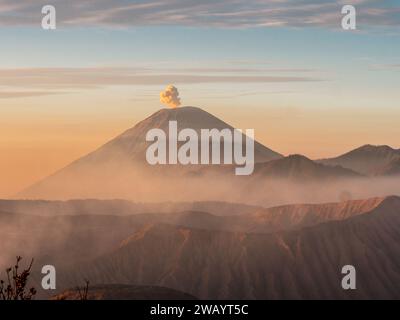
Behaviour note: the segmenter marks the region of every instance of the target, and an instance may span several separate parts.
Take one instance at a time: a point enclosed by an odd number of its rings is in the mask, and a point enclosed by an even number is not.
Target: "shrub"
[[[79,296],[79,300],[88,300],[89,283],[89,280],[85,280],[85,286],[83,288],[77,287],[77,289]]]
[[[32,287],[28,291],[27,286],[31,270],[33,263],[33,258],[27,269],[24,269],[21,273],[19,264],[23,257],[17,256],[16,259],[16,264],[12,267],[6,269],[7,281],[0,280],[0,300],[32,300],[36,293],[36,289]]]

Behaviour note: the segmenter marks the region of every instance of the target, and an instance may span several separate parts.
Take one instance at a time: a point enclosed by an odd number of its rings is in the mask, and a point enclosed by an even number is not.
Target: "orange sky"
[[[93,150],[160,108],[157,94],[148,101],[139,101],[117,98],[112,94],[72,96],[66,95],[60,100],[59,96],[39,97],[24,99],[12,99],[5,101],[9,108],[4,108],[0,124],[0,198],[11,196],[25,187],[65,166],[72,161]],[[284,154],[301,153],[311,158],[327,157],[337,155],[364,144],[388,144],[400,148],[396,138],[400,135],[397,121],[400,115],[400,110],[385,109],[385,111],[374,109],[323,109],[314,107],[286,106],[277,100],[273,103],[262,106],[249,104],[245,106],[246,101],[238,99],[234,103],[205,101],[191,104],[202,107],[227,122],[240,129],[254,128],[257,140],[276,151]],[[186,100],[195,101],[195,97],[191,98],[186,95]]]

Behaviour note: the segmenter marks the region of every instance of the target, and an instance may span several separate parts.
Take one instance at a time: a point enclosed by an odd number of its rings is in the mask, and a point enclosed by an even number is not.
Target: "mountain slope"
[[[226,129],[233,130],[234,128],[205,111],[199,108],[191,107],[183,107],[174,109],[162,109],[123,133],[93,152],[75,161],[61,170],[17,194],[15,198],[40,199],[102,198],[125,198],[142,200],[155,191],[162,192],[169,189],[165,184],[166,177],[176,180],[188,171],[192,170],[194,166],[170,165],[149,166],[145,158],[147,148],[151,143],[146,141],[146,134],[151,129],[158,128],[168,132],[169,121],[176,120],[178,124],[178,130],[185,128],[191,128],[198,132],[202,129]],[[255,162],[263,162],[283,157],[280,155],[255,141]],[[185,187],[180,186],[179,190]],[[164,197],[168,199],[170,195]]]
[[[262,181],[271,178],[297,182],[325,182],[328,180],[334,180],[350,178],[361,178],[364,176],[349,169],[344,168],[340,166],[332,166],[323,164],[312,160],[302,155],[297,154],[261,163],[256,163],[255,165],[253,174],[249,176],[236,177],[239,179],[251,181]],[[197,172],[198,175],[211,177],[217,175],[226,175],[234,170],[232,165],[226,165],[222,167],[213,166],[209,167],[201,167]]]
[[[352,200],[335,203],[313,204],[301,204],[287,205],[262,209],[246,216],[249,221],[253,220],[253,226],[245,231],[259,232],[268,230],[273,231],[296,229],[312,226],[322,223],[332,221],[338,221],[343,220],[369,212],[380,206],[388,198],[373,198],[364,200]]]
[[[254,177],[265,175],[267,176],[292,179],[297,180],[313,180],[330,179],[360,177],[360,175],[350,169],[346,169],[339,166],[328,166],[314,162],[306,157],[301,155],[292,155],[287,157],[267,162],[268,163],[260,163],[256,164]]]
[[[51,264],[57,267],[57,284],[60,289],[74,287],[87,278],[94,283],[112,284],[154,285],[172,288],[202,298],[379,298],[398,297],[396,280],[400,275],[398,256],[400,248],[400,197],[391,197],[348,201],[340,203],[289,205],[265,209],[261,208],[243,215],[229,216],[217,216],[204,212],[192,212],[149,213],[124,216],[96,215],[61,215],[39,216],[6,212],[0,215],[0,226],[2,237],[0,244],[0,267],[8,264],[17,252],[24,257],[35,257],[35,264],[39,269],[33,271],[38,289],[41,281],[40,265]],[[340,268],[345,264],[355,264],[358,277],[357,292],[344,292],[340,287]],[[371,279],[372,287],[365,285],[365,279]]]
[[[299,229],[333,220],[341,220],[368,212],[379,206],[385,198],[373,198],[374,199],[348,201],[341,203],[289,205],[265,209],[242,206],[236,208],[243,209],[242,214],[230,209],[229,204],[213,206],[208,204],[201,207],[216,213],[212,214],[205,212],[194,211],[172,212],[173,208],[184,209],[179,204],[175,206],[171,205],[162,211],[150,213],[134,214],[126,208],[125,204],[119,208],[116,201],[96,201],[93,205],[93,200],[61,202],[53,202],[23,201],[21,206],[8,207],[12,209],[18,209],[18,212],[8,212],[0,210],[0,231],[2,238],[0,245],[0,268],[5,268],[14,258],[16,253],[26,257],[35,257],[36,265],[49,264],[64,266],[92,259],[112,251],[116,246],[135,232],[149,225],[162,223],[176,226],[213,231],[221,231],[247,233],[271,233],[279,231]],[[226,216],[230,212],[234,212],[232,216]],[[191,207],[185,204],[186,209]],[[28,204],[32,204],[30,210]],[[197,207],[194,203],[192,208]]]
[[[371,175],[380,170],[394,160],[399,159],[400,157],[400,151],[385,145],[379,146],[367,145],[358,148],[335,158],[325,159],[319,160],[319,162],[329,165],[339,165],[345,168],[347,168],[359,173],[364,174],[369,174]]]
[[[351,298],[371,299],[400,298],[400,257],[398,253],[400,249],[400,199],[396,197],[388,197],[371,211],[345,220],[329,222],[293,231],[268,234],[252,234],[211,231],[157,224],[145,227],[122,242],[118,249],[91,262],[74,268],[74,273],[63,273],[61,281],[65,283],[72,283],[78,278],[87,277],[93,281],[100,279],[106,283],[127,283],[159,285],[190,293],[200,298],[215,299],[340,299]],[[348,264],[354,265],[357,271],[357,290],[344,291],[341,287],[341,268]]]
[[[396,158],[395,158],[386,165],[382,167],[374,172],[376,175],[387,176],[396,176],[400,175],[400,157]]]

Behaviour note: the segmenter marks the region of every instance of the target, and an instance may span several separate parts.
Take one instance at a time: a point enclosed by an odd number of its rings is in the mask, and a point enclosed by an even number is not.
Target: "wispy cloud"
[[[393,64],[373,64],[369,66],[369,69],[375,71],[389,71],[400,72],[400,63],[397,63]]]
[[[316,72],[316,69],[296,68],[248,68],[226,67],[218,67],[214,68],[200,67],[195,68],[175,69],[158,69],[160,70],[172,72],[171,71],[182,73],[210,73],[208,74],[217,73],[222,73],[222,74],[226,73],[230,74],[231,73],[252,74],[259,74],[286,73],[284,74],[291,73],[297,73],[295,74],[304,73],[309,73]]]
[[[45,96],[49,95],[62,94],[62,92],[46,91],[0,91],[0,99],[14,99],[21,98],[36,97]]]
[[[21,88],[53,90],[68,90],[73,88],[84,89],[90,89],[111,86],[152,85],[165,85],[166,83],[185,84],[212,83],[279,83],[302,82],[315,82],[324,80],[310,74],[311,70],[307,69],[276,69],[264,70],[264,73],[248,74],[249,69],[213,69],[214,73],[211,75],[200,72],[201,69],[194,69],[186,72],[174,70],[167,72],[160,73],[160,70],[114,67],[95,67],[91,68],[30,68],[8,69],[0,69],[0,86],[6,87]],[[229,73],[235,71],[235,74]]]
[[[214,1],[206,0],[202,1],[194,0],[116,0],[112,1],[106,0],[52,0],[52,4],[56,6],[59,25],[70,26],[97,26],[118,27],[164,25],[194,26],[232,28],[243,28],[268,26],[321,27],[336,28],[340,26],[341,13],[340,9],[345,4],[353,4],[358,7],[358,25],[377,26],[389,26],[398,27],[400,23],[400,4],[394,5],[394,1],[380,0],[268,0],[224,0]],[[32,0],[28,1],[14,0],[0,0],[0,25],[39,25],[40,10],[41,6],[49,4],[47,0]]]

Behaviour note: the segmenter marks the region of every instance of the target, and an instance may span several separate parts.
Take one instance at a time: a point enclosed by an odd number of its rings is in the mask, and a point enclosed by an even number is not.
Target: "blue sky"
[[[381,31],[357,32],[318,27],[312,28],[256,28],[236,29],[175,26],[159,27],[131,27],[123,29],[103,28],[63,28],[53,31],[45,31],[33,27],[1,28],[0,33],[2,46],[0,68],[41,68],[130,67],[139,71],[143,68],[149,69],[145,73],[172,75],[195,67],[196,74],[211,75],[221,74],[217,69],[231,70],[230,75],[237,76],[249,75],[254,76],[299,77],[312,81],[312,88],[320,87],[324,90],[334,90],[338,88],[354,92],[375,90],[384,92],[391,90],[396,94],[400,69],[399,63],[400,43],[398,35]],[[309,81],[299,81],[295,83],[288,83],[287,90],[310,88]],[[252,87],[251,79],[239,83],[243,87]],[[214,72],[206,71],[213,66]]]
[[[335,30],[316,28],[276,28],[226,29],[175,27],[168,27],[134,27],[124,30],[88,28],[74,28],[45,31],[39,28],[1,28],[0,33],[2,41],[2,66],[10,66],[85,66],[104,63],[138,62],[171,60],[192,62],[196,60],[248,60],[277,62],[308,63],[313,62],[327,64],[333,60],[340,64],[353,63],[353,59],[368,58],[396,64],[400,47],[400,35],[383,32],[371,32]]]

